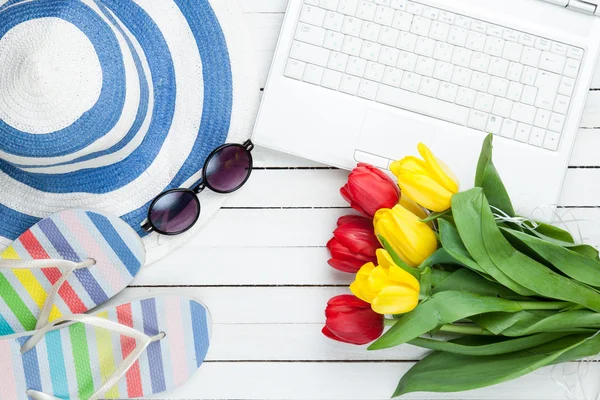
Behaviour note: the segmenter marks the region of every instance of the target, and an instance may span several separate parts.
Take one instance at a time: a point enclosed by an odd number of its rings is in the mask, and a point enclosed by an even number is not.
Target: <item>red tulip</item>
[[[371,305],[359,299],[352,295],[343,295],[332,298],[329,302],[325,311],[326,317],[326,326],[322,329],[322,333],[329,338],[341,342],[359,345],[363,345],[371,342],[380,337],[384,329],[384,316],[376,313],[371,309]]]
[[[381,247],[374,233],[374,229],[372,220],[359,216],[350,215],[342,217],[338,220],[338,227],[334,232],[334,237],[329,241],[327,245],[332,257],[328,262],[331,267],[344,272],[355,273],[365,264],[371,262],[376,262],[376,250]]]
[[[386,208],[392,208],[398,203],[400,196],[400,190],[398,186],[390,177],[380,170],[368,164],[360,163],[349,175],[348,182],[340,191],[344,199],[349,202],[353,208],[367,216],[372,218],[379,209]]]

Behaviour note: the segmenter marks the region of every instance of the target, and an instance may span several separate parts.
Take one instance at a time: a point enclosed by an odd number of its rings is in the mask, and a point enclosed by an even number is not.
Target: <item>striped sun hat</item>
[[[242,142],[249,137],[256,113],[259,92],[252,51],[242,14],[233,0],[0,0],[0,250],[42,218],[60,210],[72,208],[95,209],[120,216],[144,237],[149,263],[167,254],[196,232],[220,208],[222,196],[203,193],[201,221],[190,231],[177,237],[146,235],[139,227],[146,217],[149,203],[165,189],[190,186],[199,180],[202,165],[209,153],[224,142]]]

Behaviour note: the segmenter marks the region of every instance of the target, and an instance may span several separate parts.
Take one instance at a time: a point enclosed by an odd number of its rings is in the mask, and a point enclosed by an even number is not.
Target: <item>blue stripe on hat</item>
[[[73,24],[85,34],[93,45],[98,56],[104,77],[112,77],[104,80],[99,99],[94,106],[72,125],[56,132],[40,135],[23,132],[0,120],[0,150],[10,154],[28,157],[50,157],[66,155],[83,149],[102,137],[114,127],[122,114],[125,98],[125,72],[118,42],[114,33],[92,9],[80,1],[69,1],[66,8],[64,0],[47,0],[42,2],[28,2],[16,4],[1,11],[2,21],[0,28],[0,39],[15,26],[33,19],[51,17],[60,18]]]

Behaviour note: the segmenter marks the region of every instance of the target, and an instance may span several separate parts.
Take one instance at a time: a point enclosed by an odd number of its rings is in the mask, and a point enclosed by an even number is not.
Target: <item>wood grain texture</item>
[[[326,247],[338,217],[353,212],[337,193],[347,176],[347,172],[330,168],[318,163],[259,148],[254,153],[256,170],[251,180],[243,190],[226,198],[225,207],[198,236],[166,259],[143,269],[130,288],[113,300],[113,304],[129,299],[173,292],[199,299],[210,309],[213,323],[212,344],[206,362],[188,384],[161,398],[170,399],[316,399],[322,400],[388,399],[399,379],[426,351],[410,346],[377,352],[329,341],[321,335],[325,304],[333,296],[347,292],[353,276],[332,270],[327,264],[328,255]],[[578,237],[600,246],[600,67],[590,93],[578,138],[571,160],[557,218]],[[406,399],[519,400],[561,400],[567,398],[562,388],[553,381],[563,370],[548,368],[512,382],[477,391],[452,394],[411,394]],[[255,46],[261,82],[264,86],[288,0],[239,0],[248,20]],[[584,384],[590,398],[600,389],[600,382],[595,378],[600,372],[600,363],[593,363]],[[568,364],[571,371],[578,365]]]

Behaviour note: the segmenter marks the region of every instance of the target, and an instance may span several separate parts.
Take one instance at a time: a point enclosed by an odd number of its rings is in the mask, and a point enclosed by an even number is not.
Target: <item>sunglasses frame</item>
[[[212,151],[206,159],[202,171],[202,178],[199,184],[192,188],[176,188],[168,190],[156,196],[150,205],[148,210],[146,223],[142,224],[142,229],[148,233],[155,232],[167,236],[175,236],[180,235],[190,230],[198,221],[200,217],[202,209],[198,195],[207,188],[216,193],[221,194],[229,194],[235,192],[243,187],[249,179],[253,170],[253,158],[251,152],[255,147],[251,140],[247,140],[244,144],[224,144]],[[206,168],[210,161],[221,151],[230,147],[239,147],[246,151],[249,159],[249,171],[245,179],[234,189],[226,191],[214,189],[208,182]],[[173,193],[189,193],[194,195],[198,210],[194,221],[184,230],[178,232],[170,233],[157,228],[153,223],[151,219],[151,214],[156,203],[164,197]]]

